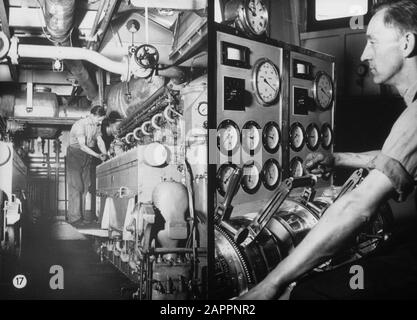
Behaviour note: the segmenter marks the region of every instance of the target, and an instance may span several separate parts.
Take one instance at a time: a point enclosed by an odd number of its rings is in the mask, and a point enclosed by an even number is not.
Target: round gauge
[[[312,123],[307,127],[306,132],[307,139],[306,140],[308,148],[313,151],[317,150],[319,146],[320,142],[320,133],[319,128],[316,124]]]
[[[264,148],[270,153],[275,153],[278,151],[281,139],[281,136],[279,127],[277,123],[273,121],[271,121],[266,124],[264,128],[262,136]]]
[[[270,160],[266,161],[263,167],[262,172],[262,178],[264,186],[269,190],[274,190],[279,184],[281,180],[281,168],[277,160],[273,159],[268,159]]]
[[[291,125],[290,130],[290,138],[289,136],[290,141],[290,145],[293,150],[297,152],[301,150],[304,147],[306,134],[305,135],[305,131],[303,127],[300,123],[295,123]]]
[[[234,152],[238,148],[239,140],[240,135],[238,126],[234,122],[230,120],[225,120],[218,126],[217,133],[217,144],[220,151],[228,153]]]
[[[260,133],[261,129],[259,125],[255,122],[253,121],[248,121],[243,127],[241,133],[241,142],[243,147],[246,151],[253,152],[260,146]]]
[[[217,190],[221,196],[225,196],[230,180],[234,172],[237,168],[237,166],[231,163],[227,163],[220,166],[217,172],[216,177],[216,186]]]
[[[330,149],[331,146],[333,142],[333,131],[329,123],[324,123],[321,129],[322,143],[322,147],[325,149]]]
[[[207,102],[200,102],[197,108],[199,114],[203,116],[207,116],[208,112],[208,106]]]
[[[249,166],[245,166],[243,170],[243,174],[241,184],[242,187],[247,193],[252,194],[256,193],[260,187],[261,184],[260,171],[259,167],[255,164]]]
[[[290,176],[293,177],[299,177],[303,176],[303,161],[302,159],[298,157],[295,157],[291,160],[290,165]]]
[[[313,94],[316,105],[322,110],[327,110],[331,106],[334,96],[333,82],[331,77],[327,73],[319,71],[316,76],[314,82]]]
[[[251,35],[256,36],[262,36],[267,31],[269,16],[268,11],[265,5],[262,0],[244,0],[244,6],[240,9],[238,17],[240,23],[237,24],[243,31]]]
[[[277,101],[280,91],[281,82],[279,70],[277,66],[273,62],[266,58],[258,59],[253,68],[252,80],[253,90],[256,97],[259,103],[265,106],[268,106],[273,104]]]

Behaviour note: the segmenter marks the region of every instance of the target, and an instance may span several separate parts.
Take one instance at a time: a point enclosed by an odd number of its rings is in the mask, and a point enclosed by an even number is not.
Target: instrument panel
[[[217,200],[221,201],[225,194],[230,177],[236,167],[244,167],[241,183],[234,199],[234,203],[250,203],[254,201],[270,198],[281,181],[283,173],[282,154],[282,127],[283,119],[282,115],[284,96],[284,79],[283,75],[284,61],[284,48],[278,42],[254,40],[249,38],[238,36],[231,30],[218,30],[216,34],[217,41],[216,96],[216,114],[217,146],[218,152],[216,165],[217,169],[216,180]]]
[[[244,35],[232,28],[219,25],[216,31],[216,48],[217,52],[215,78],[217,146],[216,165],[216,202],[220,203],[224,198],[230,178],[238,167],[243,168],[242,179],[232,204],[236,211],[257,210],[261,204],[273,195],[282,180],[291,176],[299,177],[304,175],[304,161],[307,155],[312,152],[333,153],[334,141],[334,115],[336,90],[335,75],[335,59],[330,56],[270,39],[256,40],[249,35]],[[332,184],[332,179],[328,177],[319,178],[317,187],[326,187]]]
[[[289,96],[288,111],[288,149],[287,160],[289,164],[288,175],[297,177],[303,175],[303,170],[304,160],[309,153],[314,152],[328,153],[333,152],[334,142],[334,119],[335,97],[335,61],[333,57],[302,48],[293,46],[289,46]],[[332,180],[324,177],[319,179],[317,187],[325,187],[331,185]]]

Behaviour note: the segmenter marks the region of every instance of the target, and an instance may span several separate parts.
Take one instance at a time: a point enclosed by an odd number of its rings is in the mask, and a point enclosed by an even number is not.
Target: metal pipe
[[[82,60],[87,61],[103,69],[116,74],[120,74],[124,80],[128,78],[128,62],[126,58],[120,62],[112,60],[94,51],[83,48],[73,47],[50,46],[19,44],[17,46],[17,53],[18,57],[27,58],[38,58],[70,60]]]
[[[52,38],[51,40],[55,42],[62,43],[67,41],[70,36],[70,32],[73,27],[74,15],[75,4],[75,0],[45,0],[45,11],[44,13],[47,31],[48,31]]]
[[[44,16],[47,30],[50,35],[50,40],[56,44],[57,44],[67,47],[72,45],[70,37],[74,22],[75,0],[45,0],[45,5]],[[87,70],[81,62],[76,60],[83,60],[81,59],[68,59],[65,64],[69,71],[75,78],[86,94],[88,100],[92,101],[97,98],[98,93],[97,88],[90,76]],[[58,56],[52,59],[60,59]]]

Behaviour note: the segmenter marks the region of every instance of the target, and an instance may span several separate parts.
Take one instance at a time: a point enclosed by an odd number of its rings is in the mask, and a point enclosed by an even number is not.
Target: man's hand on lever
[[[325,154],[318,152],[308,154],[305,160],[305,169],[307,173],[317,175],[327,175],[331,173],[334,169],[336,163],[336,159],[334,154]]]

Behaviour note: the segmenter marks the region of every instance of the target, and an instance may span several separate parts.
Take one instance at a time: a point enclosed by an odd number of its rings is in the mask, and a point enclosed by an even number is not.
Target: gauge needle
[[[256,4],[254,2],[250,2],[252,3],[249,3],[248,8],[254,17],[256,17],[257,16],[255,6],[256,8]]]
[[[321,90],[329,99],[331,96],[325,92],[323,88],[321,88]]]
[[[275,91],[277,90],[267,81],[268,80],[264,78],[264,82],[269,86]]]
[[[231,173],[224,181],[225,186],[229,181],[232,175]]]

